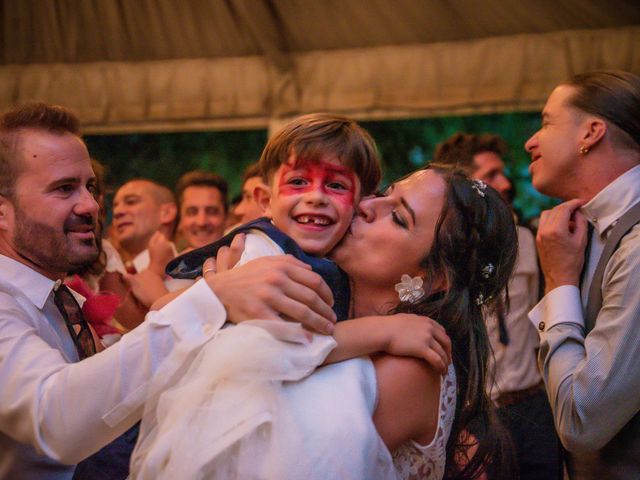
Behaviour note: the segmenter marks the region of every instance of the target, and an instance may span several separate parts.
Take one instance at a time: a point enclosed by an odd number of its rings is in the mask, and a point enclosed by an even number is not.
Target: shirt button
[[[539,331],[543,332],[545,328],[545,324],[544,321],[540,321],[542,322],[539,322],[538,327]]]

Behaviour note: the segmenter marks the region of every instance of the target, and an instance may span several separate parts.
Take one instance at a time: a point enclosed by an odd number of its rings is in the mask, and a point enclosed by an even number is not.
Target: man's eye
[[[66,185],[61,185],[57,187],[57,189],[59,192],[66,193],[71,193],[75,188],[76,187],[70,184],[64,184]]]

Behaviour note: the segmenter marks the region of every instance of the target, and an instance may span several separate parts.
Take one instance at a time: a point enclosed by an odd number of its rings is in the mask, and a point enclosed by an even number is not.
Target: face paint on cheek
[[[338,202],[349,208],[353,207],[355,198],[356,182],[355,175],[352,170],[344,166],[326,162],[309,163],[299,168],[295,168],[288,164],[282,164],[280,174],[278,180],[279,195],[292,195],[301,194],[315,190],[320,190],[323,194],[331,197]],[[337,190],[327,187],[331,182],[338,182],[344,184],[345,190]],[[288,182],[294,178],[299,178],[306,183],[303,185],[298,185]]]

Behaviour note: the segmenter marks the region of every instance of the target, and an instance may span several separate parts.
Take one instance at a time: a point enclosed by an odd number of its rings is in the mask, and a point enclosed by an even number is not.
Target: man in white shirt
[[[115,315],[121,325],[128,329],[135,328],[144,318],[151,304],[166,293],[189,286],[191,282],[172,279],[164,275],[164,266],[178,254],[172,241],[177,220],[177,207],[174,195],[169,189],[151,180],[140,178],[124,183],[117,191],[113,201],[112,238],[117,249],[117,255],[108,240],[103,241],[108,260],[104,275],[100,281],[100,289],[118,294],[123,300]],[[127,283],[123,277],[128,274],[132,276]]]
[[[83,319],[72,293],[60,284],[68,270],[96,260],[96,220],[99,208],[93,196],[95,180],[87,150],[79,135],[79,120],[63,108],[42,104],[29,104],[0,115],[0,392],[0,478],[41,479],[71,479],[75,464],[108,443],[138,422],[152,375],[171,375],[185,359],[211,338],[224,322],[252,318],[279,318],[279,314],[296,319],[319,331],[326,331],[334,317],[329,288],[308,267],[289,257],[266,258],[202,280],[158,312],[150,313],[144,323],[102,352]]]
[[[234,209],[234,213],[239,219],[239,224],[243,224],[264,216],[264,210],[258,202],[256,192],[256,188],[267,192],[269,187],[264,183],[257,162],[248,166],[243,174],[242,193],[242,198],[240,202]]]
[[[148,253],[146,254],[151,238],[156,232],[160,232],[167,240],[172,241],[177,219],[177,206],[173,193],[167,188],[151,180],[141,178],[132,180],[122,185],[116,192],[113,202],[113,227],[118,249],[126,265],[131,262],[136,269],[140,271],[146,269],[148,262]]]
[[[508,287],[509,295],[509,311],[490,316],[485,319],[493,353],[491,366],[494,381],[489,386],[489,393],[497,408],[498,414],[510,432],[515,447],[520,480],[561,478],[560,451],[549,404],[542,386],[542,380],[536,364],[538,337],[536,330],[530,323],[527,316],[529,310],[538,302],[539,274],[534,238],[526,227],[517,226],[518,242],[518,259]],[[437,146],[434,157],[435,162],[455,166],[465,171],[470,177],[483,181],[497,191],[508,203],[511,199],[512,184],[505,174],[504,158],[507,152],[507,146],[503,139],[495,135],[457,133]]]
[[[228,184],[224,178],[214,173],[200,170],[193,170],[182,175],[176,185],[176,195],[178,199],[179,211],[178,233],[185,244],[180,247],[193,248],[199,248],[214,242],[223,236],[227,217],[228,206],[227,202]]]
[[[539,361],[560,439],[568,452],[568,470],[573,479],[617,479],[640,478],[640,371],[636,364],[640,354],[640,288],[640,227],[636,224],[640,216],[640,162],[640,77],[626,72],[597,72],[578,75],[554,89],[542,111],[542,128],[529,139],[525,146],[532,158],[530,170],[534,187],[542,193],[565,200],[560,206],[542,213],[537,237],[538,249],[546,285],[546,295],[529,315],[540,334]]]

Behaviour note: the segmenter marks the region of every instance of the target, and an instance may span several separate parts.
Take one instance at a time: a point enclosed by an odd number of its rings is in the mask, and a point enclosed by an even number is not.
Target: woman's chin
[[[330,259],[344,269],[342,264],[348,259],[349,243],[346,239],[348,237],[344,237],[334,248],[327,256]]]

